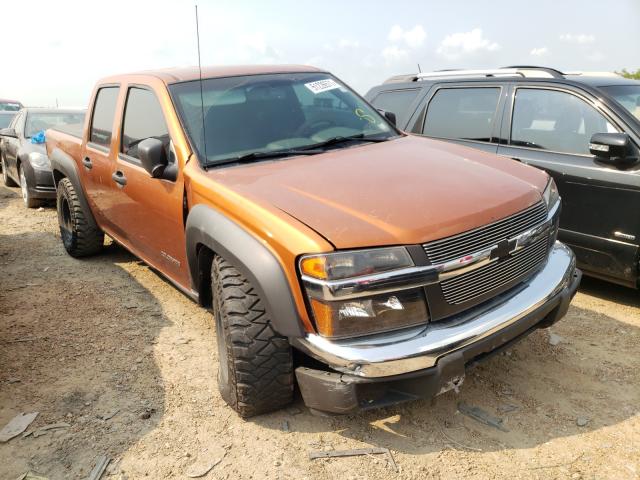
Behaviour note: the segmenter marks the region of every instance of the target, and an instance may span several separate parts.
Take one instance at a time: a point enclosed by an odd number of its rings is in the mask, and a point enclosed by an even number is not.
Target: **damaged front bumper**
[[[458,386],[464,377],[466,369],[494,353],[508,347],[538,328],[548,327],[564,316],[580,282],[581,273],[575,266],[575,255],[563,244],[556,242],[544,267],[524,284],[500,296],[490,303],[446,321],[435,323],[409,331],[384,335],[376,338],[345,341],[330,341],[312,334],[293,342],[294,346],[328,366],[331,370],[320,370],[303,367],[296,368],[296,377],[306,405],[317,410],[336,413],[349,413],[360,409],[375,408],[404,401],[432,397]]]

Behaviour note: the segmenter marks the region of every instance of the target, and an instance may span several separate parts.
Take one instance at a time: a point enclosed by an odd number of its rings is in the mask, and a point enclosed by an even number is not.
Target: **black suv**
[[[457,70],[397,76],[370,90],[365,97],[377,108],[396,115],[398,127],[408,132],[450,141],[501,155],[545,170],[554,177],[563,199],[559,238],[574,249],[580,266],[587,274],[635,288],[639,287],[640,199],[640,82],[605,73],[563,73],[554,69],[538,67],[508,67],[494,70]]]

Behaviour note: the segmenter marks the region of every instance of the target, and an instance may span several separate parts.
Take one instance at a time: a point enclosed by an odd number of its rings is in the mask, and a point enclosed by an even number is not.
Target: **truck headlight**
[[[543,198],[547,206],[547,210],[550,211],[555,204],[559,201],[560,197],[555,181],[551,177],[548,183],[543,194]]]
[[[394,247],[365,250],[341,252],[301,257],[299,265],[314,320],[319,334],[325,337],[340,338],[367,335],[424,324],[428,321],[428,312],[423,288],[402,289],[402,284],[394,283],[396,275],[415,265],[404,247]],[[384,293],[367,291],[367,285],[382,278],[394,287],[384,289]],[[352,284],[362,286],[355,295],[352,291]],[[335,298],[325,296],[326,291],[335,292]]]
[[[51,165],[48,156],[44,154],[37,152],[31,152],[28,156],[30,163],[34,168],[41,169],[50,169]]]

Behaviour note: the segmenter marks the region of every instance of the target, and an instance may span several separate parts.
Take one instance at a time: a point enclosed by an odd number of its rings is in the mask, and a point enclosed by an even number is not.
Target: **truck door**
[[[640,217],[632,206],[640,204],[640,171],[636,165],[624,170],[598,162],[588,149],[592,134],[622,131],[622,123],[610,113],[600,108],[581,92],[554,86],[515,86],[512,107],[504,126],[510,130],[502,133],[508,144],[499,146],[499,154],[545,170],[556,180],[563,202],[560,225],[560,238],[574,249],[580,266],[598,276],[629,285],[634,285],[638,276],[637,265],[638,246],[640,235]]]
[[[111,188],[112,182],[111,177],[115,152],[113,145],[115,116],[120,87],[116,85],[102,86],[97,90],[94,100],[88,133],[84,146],[81,151],[80,159],[75,160],[80,162],[77,166],[89,202],[96,218],[101,227],[108,230],[114,227],[109,220],[108,211],[113,203]]]
[[[114,201],[109,213],[111,219],[118,231],[126,232],[128,246],[133,252],[183,286],[189,285],[185,246],[183,215],[183,184],[181,175],[174,181],[152,178],[142,166],[138,157],[137,146],[139,142],[147,138],[157,138],[164,142],[169,161],[176,161],[175,153],[163,111],[157,96],[152,89],[142,86],[129,86],[122,116],[122,128],[119,133],[118,150],[111,180]]]

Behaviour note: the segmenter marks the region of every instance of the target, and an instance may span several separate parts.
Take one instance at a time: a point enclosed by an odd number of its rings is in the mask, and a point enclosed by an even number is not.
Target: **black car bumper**
[[[543,300],[536,303],[534,308],[522,312],[510,320],[505,317],[505,321],[485,335],[480,336],[458,348],[452,348],[437,357],[433,366],[392,375],[376,376],[363,376],[346,372],[345,368],[332,366],[330,361],[326,362],[331,368],[324,370],[302,367],[296,368],[296,376],[305,404],[309,407],[321,411],[344,414],[364,409],[369,409],[421,398],[429,398],[455,388],[462,382],[466,370],[492,355],[509,347],[535,330],[551,326],[565,315],[579,285],[582,275],[575,265],[575,259],[569,251],[570,261],[563,275],[561,284],[549,286],[551,290]],[[410,353],[388,365],[402,366],[419,365],[419,360],[428,359],[428,355]],[[549,278],[542,275],[549,266],[541,272],[538,284],[542,285]],[[499,307],[482,314],[487,317],[498,314]],[[320,360],[320,355],[307,346],[306,351]],[[559,255],[566,255],[566,246],[557,247]],[[527,287],[533,289],[534,279],[519,294],[526,294]],[[377,372],[382,372],[383,363],[379,365]],[[517,299],[515,294],[511,300]]]
[[[52,171],[34,168],[25,162],[24,171],[29,193],[32,198],[45,200],[48,199],[56,199],[56,193]]]

